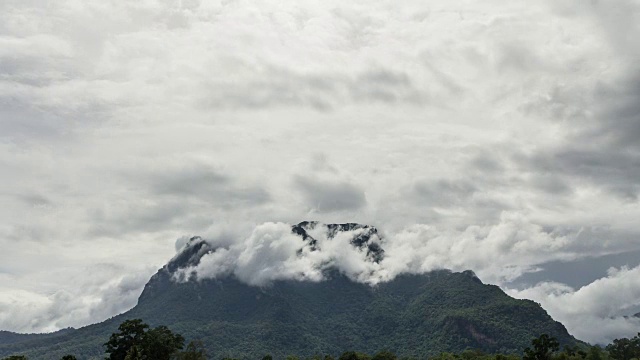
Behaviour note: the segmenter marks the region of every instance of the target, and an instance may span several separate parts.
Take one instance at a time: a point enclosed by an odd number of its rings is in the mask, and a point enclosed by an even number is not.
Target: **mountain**
[[[6,331],[0,331],[0,345],[10,344],[14,344],[32,340],[40,340],[55,337],[71,332],[75,330],[74,328],[67,328],[63,329],[50,333],[43,333],[23,334]]]
[[[0,345],[0,356],[18,353],[27,355],[31,359],[57,359],[66,354],[74,354],[80,358],[100,358],[104,356],[102,345],[124,319],[141,318],[152,326],[165,325],[189,339],[203,340],[211,359],[227,357],[257,359],[268,353],[279,359],[289,355],[339,354],[349,349],[370,353],[386,348],[400,355],[420,358],[446,351],[460,351],[471,348],[490,352],[521,353],[534,337],[544,333],[554,336],[563,344],[573,344],[577,342],[560,323],[555,321],[534,301],[512,299],[496,286],[483,284],[471,270],[458,273],[444,270],[421,274],[407,274],[396,276],[393,280],[372,285],[355,282],[332,266],[323,269],[324,281],[277,280],[265,286],[251,286],[231,274],[208,279],[197,279],[181,270],[196,267],[203,257],[218,250],[199,237],[193,237],[182,250],[150,279],[133,309],[101,323],[43,338],[36,338]],[[303,222],[291,227],[291,232],[300,238],[300,246],[315,252],[321,244],[317,236],[319,229],[327,239],[347,232],[351,237],[350,244],[366,255],[367,262],[381,262],[385,255],[377,228],[356,224],[320,224],[316,222]]]

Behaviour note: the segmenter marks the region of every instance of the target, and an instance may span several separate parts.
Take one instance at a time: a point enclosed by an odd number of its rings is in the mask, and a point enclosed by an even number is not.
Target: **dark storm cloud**
[[[340,180],[336,181],[328,180],[321,180],[309,177],[299,176],[295,176],[293,180],[296,187],[302,195],[308,207],[321,212],[326,212],[348,210],[357,210],[366,205],[366,198],[363,189],[349,182]]]

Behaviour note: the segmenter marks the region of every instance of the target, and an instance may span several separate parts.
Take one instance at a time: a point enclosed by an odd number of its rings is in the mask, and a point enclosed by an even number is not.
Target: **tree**
[[[562,352],[559,356],[562,356],[566,358],[583,359],[587,357],[587,353],[581,349],[576,345],[573,346],[565,345]]]
[[[141,352],[147,359],[160,360],[170,360],[171,356],[184,347],[184,338],[179,334],[173,334],[169,328],[165,326],[159,326],[150,330],[145,333],[141,342]]]
[[[458,358],[457,354],[455,354],[447,352],[443,352],[441,353],[435,357],[431,358],[433,360],[457,360]]]
[[[139,345],[135,345],[130,348],[125,357],[125,360],[143,360],[144,358],[141,350]]]
[[[165,326],[161,326],[148,330],[149,326],[140,319],[125,320],[118,328],[119,332],[112,334],[108,342],[103,345],[106,346],[105,352],[110,355],[105,360],[140,360],[144,359],[155,360],[168,360],[180,350],[184,347],[184,338],[179,334],[174,334]]]
[[[339,360],[370,360],[370,357],[366,354],[356,352],[352,351],[347,351],[342,354],[339,358]]]
[[[609,352],[609,354],[613,359],[620,360],[629,360],[636,357],[640,357],[640,333],[631,339],[625,338],[617,339],[613,340],[612,344],[607,345],[605,349]]]
[[[588,351],[586,358],[588,360],[602,360],[604,359],[604,355],[601,348],[598,346],[591,346]]]
[[[118,328],[119,332],[117,333],[112,333],[109,340],[104,345],[106,348],[105,352],[110,355],[106,360],[124,360],[131,348],[141,343],[146,331],[149,327],[147,324],[143,323],[141,319],[134,319],[132,320],[127,320],[120,324]]]
[[[25,356],[21,355],[14,355],[1,359],[4,360],[27,360],[29,359]]]
[[[180,352],[175,356],[179,360],[206,360],[207,356],[206,351],[202,342],[203,341],[191,341],[186,347],[185,351]]]
[[[467,349],[462,352],[459,356],[463,359],[468,360],[476,359],[484,357],[485,355],[481,350],[475,349]]]
[[[373,356],[372,360],[397,360],[397,356],[393,353],[389,351],[385,350],[384,350],[377,353]]]
[[[61,360],[77,360],[77,358],[73,355],[66,355],[62,357]]]
[[[523,360],[550,360],[553,353],[559,350],[559,342],[555,338],[550,336],[546,334],[542,334],[539,338],[533,339],[531,343],[532,343],[533,349],[527,347],[524,352]]]

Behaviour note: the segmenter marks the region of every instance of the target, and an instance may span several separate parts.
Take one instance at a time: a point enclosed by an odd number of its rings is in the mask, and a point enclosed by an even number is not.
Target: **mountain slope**
[[[151,278],[133,309],[107,321],[53,337],[0,346],[0,356],[12,353],[25,353],[32,359],[58,359],[66,353],[76,354],[79,358],[100,357],[103,351],[101,345],[123,320],[131,318],[141,318],[152,326],[165,325],[189,339],[202,339],[212,359],[229,356],[255,359],[269,353],[279,358],[288,355],[339,354],[349,349],[371,353],[386,348],[401,355],[422,358],[444,351],[461,351],[468,348],[477,348],[492,352],[520,353],[538,334],[547,333],[557,337],[563,345],[575,342],[561,323],[553,321],[539,305],[531,301],[512,299],[494,285],[485,285],[470,271],[455,273],[443,270],[419,275],[400,275],[393,280],[372,286],[355,282],[333,268],[324,269],[325,280],[320,282],[280,280],[263,287],[250,286],[230,275],[218,278],[175,282],[179,270],[197,265],[203,255],[215,251],[203,239],[193,238],[186,248]],[[359,230],[350,243],[365,251],[367,258],[374,262],[384,259],[384,250],[372,238],[378,236],[375,228],[352,224],[327,225],[330,232]],[[300,237],[305,246],[317,246],[316,241],[306,230],[318,224],[305,222],[292,227],[292,232]]]
[[[70,328],[65,328],[67,329],[62,329],[55,332],[38,334],[37,333],[31,334],[25,334],[15,333],[7,331],[0,331],[0,345],[14,344],[34,340],[39,340],[53,337],[57,337],[66,333],[72,332],[76,329]]]
[[[540,306],[533,302],[510,298],[497,287],[483,284],[470,272],[458,273],[440,271],[422,275],[404,275],[375,287],[353,282],[341,275],[333,273],[330,280],[318,283],[289,281],[276,282],[272,287],[264,289],[247,286],[233,279],[209,280],[199,283],[174,284],[160,296],[142,296],[139,306],[131,313],[143,318],[154,318],[166,323],[189,338],[207,339],[211,352],[217,355],[244,355],[255,358],[266,353],[282,356],[289,354],[312,355],[316,353],[338,354],[349,349],[371,352],[386,348],[404,355],[420,357],[445,351],[459,351],[469,348],[480,348],[489,351],[518,353],[529,344],[532,338],[542,333],[549,333],[560,339],[562,343],[573,343],[572,339],[562,325],[552,320]],[[169,304],[180,304],[167,313],[159,314]],[[206,314],[212,321],[202,319],[202,314]]]

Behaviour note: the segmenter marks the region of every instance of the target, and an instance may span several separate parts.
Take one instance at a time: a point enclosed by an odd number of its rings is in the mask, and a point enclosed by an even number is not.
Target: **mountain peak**
[[[179,252],[165,265],[166,270],[172,273],[181,268],[198,265],[202,256],[211,251],[212,247],[200,236],[194,236],[189,238],[189,239]]]

